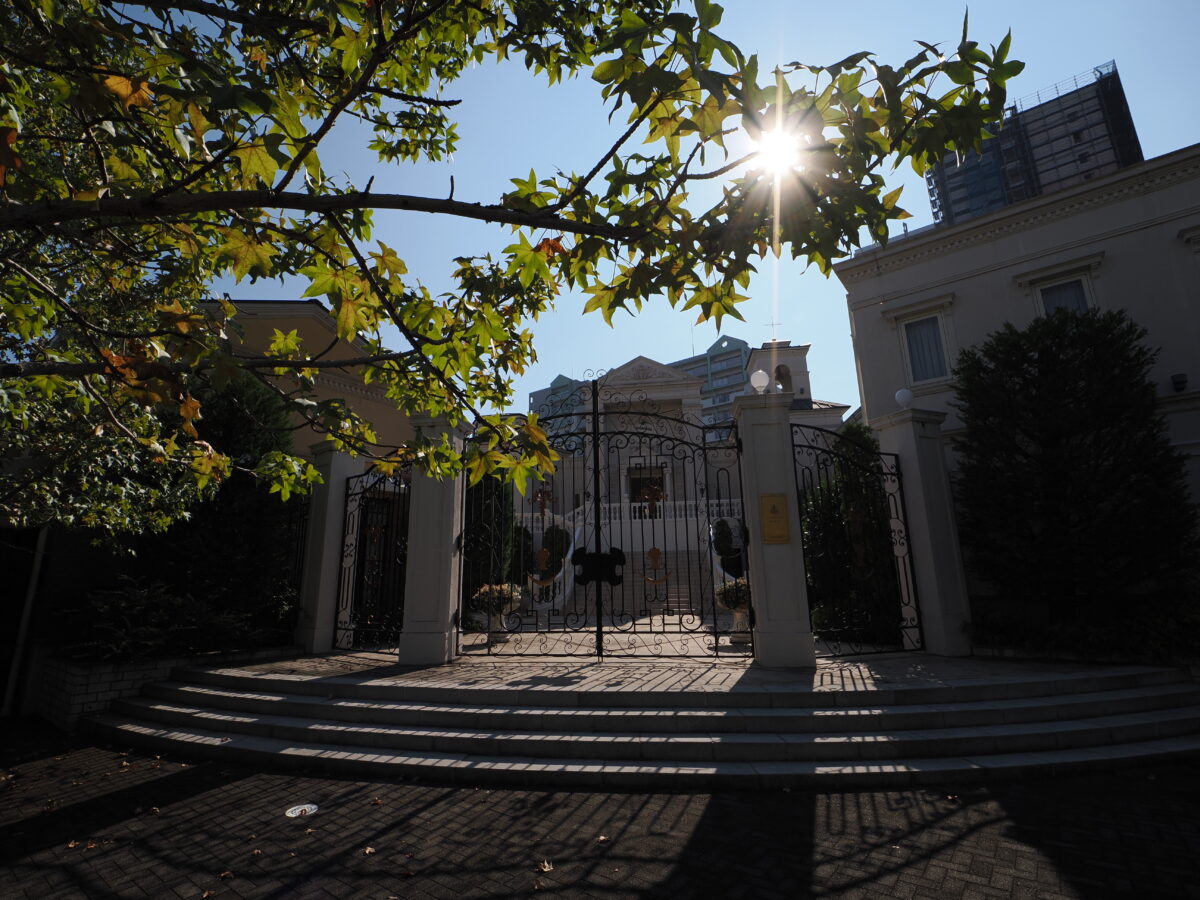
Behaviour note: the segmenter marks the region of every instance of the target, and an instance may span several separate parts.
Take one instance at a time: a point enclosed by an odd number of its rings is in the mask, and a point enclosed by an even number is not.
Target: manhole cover
[[[292,818],[310,815],[314,813],[318,810],[318,806],[314,804],[303,804],[288,809],[285,814],[288,817]]]

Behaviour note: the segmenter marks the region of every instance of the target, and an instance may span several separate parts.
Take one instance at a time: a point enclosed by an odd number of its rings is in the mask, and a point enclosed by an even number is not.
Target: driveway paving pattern
[[[0,897],[207,898],[496,898],[532,896],[618,898],[787,898],[818,897],[983,898],[1200,897],[1200,774],[1192,761],[1092,775],[930,790],[851,792],[632,793],[470,789],[423,782],[371,781],[272,773],[94,745],[29,723],[6,720],[0,755]],[[319,808],[311,815],[288,818],[287,809],[308,802]]]

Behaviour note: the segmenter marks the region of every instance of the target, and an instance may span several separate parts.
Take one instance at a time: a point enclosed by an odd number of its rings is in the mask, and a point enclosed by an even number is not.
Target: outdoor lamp
[[[770,376],[763,370],[759,369],[752,373],[749,379],[751,385],[758,394],[764,394],[767,387],[770,382]]]
[[[914,394],[909,388],[902,388],[895,393],[895,400],[900,407],[906,409],[910,408],[914,400]]]

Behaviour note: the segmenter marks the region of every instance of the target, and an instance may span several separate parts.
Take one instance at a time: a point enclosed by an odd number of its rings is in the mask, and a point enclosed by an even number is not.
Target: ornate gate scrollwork
[[[463,652],[548,655],[649,656],[751,655],[752,651],[744,625],[733,634],[734,612],[716,602],[723,584],[744,577],[745,566],[734,566],[732,556],[742,557],[743,547],[725,548],[738,575],[730,575],[718,560],[710,538],[714,521],[728,519],[742,532],[739,458],[733,431],[689,419],[679,410],[664,410],[641,390],[624,391],[595,379],[569,386],[537,419],[560,457],[555,474],[522,496],[509,485],[489,479],[465,488],[460,617]],[[503,614],[495,615],[496,597],[506,598]]]
[[[406,467],[388,475],[375,470],[347,478],[342,557],[335,625],[335,649],[381,649],[395,647],[402,629],[408,540],[410,485],[410,470]]]

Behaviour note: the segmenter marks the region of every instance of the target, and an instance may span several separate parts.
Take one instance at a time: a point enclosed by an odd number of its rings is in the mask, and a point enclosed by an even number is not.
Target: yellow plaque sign
[[[790,543],[790,537],[787,498],[786,494],[780,493],[760,494],[760,511],[762,540],[764,544],[783,543]]]

